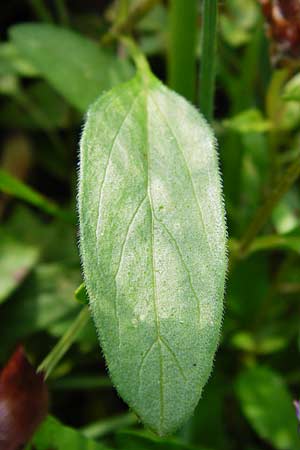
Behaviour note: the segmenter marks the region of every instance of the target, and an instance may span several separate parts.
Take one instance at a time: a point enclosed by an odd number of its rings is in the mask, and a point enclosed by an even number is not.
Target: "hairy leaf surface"
[[[79,208],[81,233],[81,250],[86,284],[90,299],[91,308],[112,379],[122,397],[149,427],[162,435],[172,432],[192,413],[200,397],[201,391],[210,373],[217,344],[222,314],[222,303],[226,262],[224,214],[214,137],[206,122],[188,102],[162,85],[150,72],[147,76],[139,74],[132,80],[102,95],[89,111],[81,145]]]

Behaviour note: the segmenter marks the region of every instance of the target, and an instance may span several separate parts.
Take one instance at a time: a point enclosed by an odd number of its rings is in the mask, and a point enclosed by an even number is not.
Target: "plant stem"
[[[64,146],[58,134],[52,128],[50,120],[41,108],[35,103],[25,91],[20,89],[15,93],[14,98],[23,110],[30,115],[37,125],[39,125],[45,134],[48,138],[58,156],[61,153],[64,147]]]
[[[257,67],[260,67],[261,61],[262,48],[264,40],[263,27],[258,25],[252,38],[245,48],[244,52],[239,55],[239,61],[236,60],[236,56],[233,56],[223,43],[223,54],[221,55],[222,63],[219,68],[222,75],[219,79],[224,81],[224,73],[228,72],[225,76],[228,79],[224,90],[229,90],[231,98],[229,116],[235,116],[244,110],[252,107],[256,103],[255,88],[257,76]],[[222,168],[224,180],[227,180],[224,185],[225,195],[227,205],[240,205],[241,195],[242,166],[245,154],[245,139],[233,131],[225,135],[222,143],[224,158],[222,158]],[[237,223],[236,220],[231,223],[232,232],[236,234]],[[225,67],[230,67],[229,71]],[[235,150],[239,147],[239,151]]]
[[[89,310],[86,305],[81,311],[69,328],[51,351],[42,362],[39,366],[37,370],[39,372],[44,372],[45,376],[45,379],[47,379],[58,363],[69,349],[74,342],[80,332],[85,327],[89,320]]]
[[[55,5],[59,21],[61,25],[65,26],[69,26],[70,24],[70,22],[67,8],[65,2],[65,0],[55,0]]]
[[[51,13],[50,13],[45,5],[43,0],[29,0],[29,2],[37,17],[40,21],[45,22],[53,22],[53,19]]]
[[[145,56],[140,49],[135,43],[134,40],[127,36],[121,36],[119,37],[121,41],[127,48],[137,68],[143,76],[147,79],[149,73],[151,72],[150,67],[147,60]]]
[[[279,149],[285,136],[280,127],[283,103],[281,96],[282,87],[287,80],[291,72],[286,68],[274,72],[268,88],[266,99],[266,109],[267,115],[274,125],[269,135],[269,174],[269,187],[276,183],[280,174],[280,165],[279,156],[280,154]]]
[[[200,83],[200,109],[208,121],[211,122],[213,117],[213,109],[215,88],[216,66],[217,33],[217,0],[203,0],[203,24],[201,52]]]
[[[33,189],[29,186],[0,168],[0,191],[19,199],[23,200],[36,207],[40,209],[46,213],[58,218],[69,224],[75,225],[75,222],[73,216],[53,202],[54,201],[49,200],[41,194]]]
[[[119,35],[123,33],[130,32],[130,31],[138,21],[148,13],[160,0],[142,0],[136,4],[136,6],[129,11],[127,18],[114,24],[106,34],[102,37],[101,42],[103,44],[107,44],[113,41]]]
[[[111,380],[107,377],[96,375],[75,375],[73,376],[66,376],[62,378],[57,380],[53,380],[51,383],[51,388],[55,390],[91,390],[107,388],[111,388],[112,386]]]
[[[126,20],[128,16],[129,8],[129,0],[119,0],[118,14],[117,16],[116,23],[120,23]]]
[[[288,168],[276,187],[275,187],[270,195],[266,200],[264,204],[258,209],[245,233],[240,242],[238,252],[238,256],[243,257],[247,252],[253,241],[262,228],[266,223],[273,209],[286,192],[287,192],[300,175],[300,158],[298,157]]]
[[[168,68],[168,75],[170,87],[191,101],[195,101],[196,73],[196,48],[197,26],[197,10],[198,0],[190,0],[186,3],[181,0],[171,0],[170,5],[170,23],[169,27],[170,31],[169,43]]]
[[[111,419],[103,420],[93,423],[85,427],[80,430],[85,436],[91,439],[95,439],[111,433],[118,429],[128,427],[134,424],[138,421],[136,416],[132,413],[125,413],[125,414],[110,418]]]

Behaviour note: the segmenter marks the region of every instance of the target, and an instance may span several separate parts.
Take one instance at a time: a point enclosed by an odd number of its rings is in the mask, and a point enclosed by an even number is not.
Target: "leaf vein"
[[[141,379],[141,375],[144,363],[145,363],[147,358],[151,352],[155,345],[158,341],[157,339],[152,342],[152,343],[144,354],[142,358],[138,372],[139,380],[139,389],[140,391]]]
[[[118,331],[118,346],[120,351],[120,320],[118,312],[118,285],[116,280],[123,260],[125,247],[127,242],[130,231],[130,229],[133,224],[142,205],[148,196],[146,194],[140,203],[139,203],[134,212],[126,230],[125,237],[121,247],[121,249],[119,261],[114,276],[113,275],[115,286],[115,291],[114,302],[115,316],[117,321]]]
[[[176,354],[169,344],[165,337],[161,336],[160,335],[160,339],[173,358],[177,367],[178,368],[181,375],[184,380],[187,381],[187,379],[183,370],[176,355]]]
[[[106,181],[108,170],[115,145],[124,125],[129,117],[135,105],[141,94],[140,94],[136,97],[135,97],[130,107],[126,113],[113,139],[111,145],[106,165],[102,183],[100,187],[99,194],[98,209],[98,213],[96,231],[96,245],[98,248],[99,240],[99,232],[101,213],[102,198],[103,194],[104,186]]]
[[[151,219],[151,257],[152,273],[153,295],[153,303],[155,319],[157,340],[159,340],[160,334],[160,327],[158,318],[157,299],[157,291],[155,273],[155,265],[154,242],[154,222],[152,213],[153,209],[151,189],[150,162],[149,153],[150,148],[148,140],[149,134],[148,125],[149,127],[148,118],[148,113],[147,115],[147,138],[146,142],[147,146],[147,194],[149,199],[149,203]],[[164,412],[164,384],[163,363],[161,345],[160,343],[159,350],[160,379],[160,427],[163,428]],[[146,110],[148,109],[148,105],[146,105]]]
[[[193,285],[191,274],[185,262],[179,246],[175,238],[171,232],[165,224],[153,213],[156,220],[164,229],[170,238],[172,242],[173,242],[181,261],[184,268],[188,277],[189,283],[194,296],[197,304],[198,315],[198,319],[200,323],[200,298],[199,298]]]
[[[121,246],[121,249],[120,256],[116,271],[115,272],[114,277],[115,281],[117,277],[123,260],[125,247],[129,236],[130,230],[138,214],[138,213],[144,202],[147,198],[147,193],[139,203],[137,207],[136,207],[127,227],[124,240]]]
[[[211,253],[213,254],[213,251],[210,242],[208,238],[208,234],[206,228],[203,215],[202,209],[197,196],[194,183],[191,172],[186,159],[183,151],[179,143],[178,139],[167,118],[160,108],[155,100],[151,95],[150,97],[151,99],[158,112],[159,112],[162,118],[166,124],[171,134],[174,138],[176,143],[177,148],[179,149],[185,164],[187,171],[191,184],[193,195],[196,201],[202,226],[207,243],[208,246]]]

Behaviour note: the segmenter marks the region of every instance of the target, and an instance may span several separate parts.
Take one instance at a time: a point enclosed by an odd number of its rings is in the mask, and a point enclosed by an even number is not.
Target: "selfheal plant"
[[[161,435],[170,433],[180,426],[193,412],[210,373],[220,331],[226,262],[225,240],[226,236],[220,177],[213,133],[201,115],[183,98],[165,87],[150,71],[145,61],[138,57],[138,72],[132,80],[115,88],[101,96],[89,109],[81,143],[79,201],[80,229],[80,243],[84,273],[91,309],[112,380],[121,396],[148,427]]]

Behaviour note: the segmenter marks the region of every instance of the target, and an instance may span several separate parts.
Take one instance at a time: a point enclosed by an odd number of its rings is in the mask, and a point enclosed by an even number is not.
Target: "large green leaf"
[[[65,450],[69,449],[76,450],[109,450],[107,447],[100,443],[87,438],[77,431],[76,430],[62,424],[56,419],[54,417],[48,416],[36,432],[31,443],[27,446],[26,450],[47,450]]]
[[[145,71],[131,81],[104,94],[89,110],[81,144],[81,158],[79,202],[81,234],[81,249],[86,283],[92,311],[113,381],[122,396],[149,427],[162,435],[172,432],[192,413],[200,397],[202,389],[210,373],[220,329],[226,260],[224,214],[214,137],[206,122],[188,102],[162,85],[153,75]]]
[[[94,101],[101,91],[109,88],[116,84],[129,78],[132,70],[127,61],[117,59],[116,57],[100,48],[90,40],[70,30],[48,24],[22,24],[11,27],[10,36],[21,56],[26,57],[29,61],[53,87],[73,105],[81,111],[84,112],[92,101]]]
[[[263,438],[272,443],[275,448],[281,450],[296,450],[300,449],[300,442],[297,430],[297,421],[291,397],[281,377],[267,368],[257,367],[246,371],[240,374],[236,384],[237,392],[244,414],[258,434]]]

